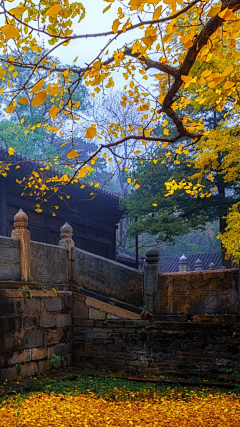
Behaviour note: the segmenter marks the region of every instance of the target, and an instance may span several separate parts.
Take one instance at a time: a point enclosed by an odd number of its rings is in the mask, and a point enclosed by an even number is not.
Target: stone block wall
[[[22,377],[29,377],[42,372],[46,371],[49,365],[49,361],[53,354],[62,356],[62,360],[58,361],[58,365],[66,366],[71,365],[72,345],[72,308],[73,304],[72,293],[67,291],[59,291],[56,295],[53,291],[35,290],[30,290],[31,299],[24,296],[22,291],[13,289],[4,290],[0,289],[0,343],[1,347],[0,364],[1,371],[0,376],[0,380],[8,379],[13,380],[17,378],[18,374]]]
[[[143,304],[142,299],[142,276],[141,272],[135,269],[128,267],[116,262],[90,253],[77,248],[73,248],[72,256],[73,262],[73,279],[75,283],[85,288],[120,300],[134,305],[139,306]]]
[[[169,273],[159,274],[158,293],[158,314],[173,314],[182,313],[191,315],[196,314],[202,315],[208,312],[219,314],[239,314],[239,273],[238,269],[226,269],[224,270],[201,271],[178,273]]]
[[[149,321],[138,319],[109,319],[106,324],[103,319],[93,317],[83,320],[74,318],[75,325],[80,325],[73,328],[73,362],[75,366],[97,369],[108,369],[115,371],[142,375],[150,373],[159,374],[169,373],[185,376],[195,375],[202,376],[216,376],[221,368],[231,368],[240,372],[239,350],[240,346],[240,316],[217,316],[214,321],[208,317],[197,316],[191,321],[187,321],[187,316],[156,316],[154,321]]]

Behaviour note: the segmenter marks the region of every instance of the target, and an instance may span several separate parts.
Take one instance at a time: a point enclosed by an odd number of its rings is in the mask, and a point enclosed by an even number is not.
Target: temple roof
[[[19,153],[14,153],[9,159],[8,150],[0,145],[0,161],[8,161],[9,163],[14,162],[23,162],[22,167],[23,167],[29,170],[34,168],[37,169],[40,167],[45,167],[49,164],[47,161],[36,159],[37,160],[31,159],[29,157]],[[101,188],[94,188],[94,192],[108,196],[115,199],[120,199],[121,195],[118,193],[110,191],[100,187]],[[74,183],[73,186],[79,188],[79,184],[84,185],[92,191],[93,188],[88,181],[81,180],[78,184]],[[58,175],[62,175],[62,173],[57,169],[52,168],[49,172],[51,176]]]

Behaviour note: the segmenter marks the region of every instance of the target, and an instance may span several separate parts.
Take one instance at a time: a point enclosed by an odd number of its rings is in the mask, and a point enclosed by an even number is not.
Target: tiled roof
[[[208,253],[188,254],[186,255],[187,259],[188,270],[193,271],[195,267],[194,265],[196,261],[198,258],[202,261],[203,265],[203,270],[207,270],[209,269],[209,265],[211,262],[215,264],[216,268],[217,269],[221,269],[222,266],[221,253],[216,253],[212,252],[214,253]],[[160,268],[162,273],[169,272],[178,272],[179,270],[179,263],[180,255],[162,255],[164,256],[160,256]]]
[[[24,162],[24,166],[28,168],[32,168],[36,167],[36,161],[22,154],[16,153],[10,157],[9,162],[9,163],[14,162]],[[108,196],[116,199],[120,199],[122,197],[120,194],[113,192],[100,188],[94,188],[94,191],[94,192]],[[5,161],[8,159],[8,151],[4,147],[0,145],[0,160]],[[48,164],[45,160],[41,161],[37,160],[37,164],[41,167],[45,167]],[[81,180],[81,184],[83,184],[91,190],[93,189],[92,185],[91,187],[89,183],[89,182]],[[52,169],[50,173],[51,173],[53,177],[55,175],[59,175],[59,170],[53,169]],[[76,184],[72,184],[76,187],[78,185]]]
[[[217,269],[221,269],[222,265],[221,252],[207,252],[209,253],[187,254],[186,253],[188,269],[190,271],[194,271],[195,267],[195,263],[199,257],[203,264],[203,270],[209,270],[209,264],[214,263]],[[160,270],[162,273],[173,272],[179,272],[179,262],[181,255],[177,255],[173,254],[174,255],[160,255],[160,260],[159,262],[160,266]],[[122,248],[118,248],[117,260],[123,263],[125,262],[129,264],[129,262],[135,263],[136,258],[135,254]],[[143,264],[142,258],[139,258],[139,265]],[[236,265],[232,264],[232,267],[236,267]]]

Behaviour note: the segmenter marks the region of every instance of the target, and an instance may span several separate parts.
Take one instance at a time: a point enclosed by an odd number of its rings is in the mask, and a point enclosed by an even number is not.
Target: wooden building
[[[31,161],[27,161],[19,154],[10,157],[10,161],[20,161],[25,160],[25,162],[20,164],[20,169],[10,168],[7,177],[0,176],[0,235],[5,236],[10,236],[13,228],[14,216],[21,207],[29,217],[29,229],[31,233],[31,240],[57,245],[60,239],[60,227],[67,221],[73,228],[73,236],[76,246],[85,250],[101,256],[115,260],[116,258],[116,227],[121,217],[121,212],[118,206],[119,200],[116,194],[103,190],[92,200],[90,194],[93,188],[87,185],[81,190],[79,184],[68,185],[66,192],[70,197],[67,204],[55,196],[47,203],[42,204],[43,212],[39,213],[35,212],[35,205],[36,201],[33,196],[21,196],[22,188],[16,181],[16,179],[21,180],[23,176],[30,175],[33,168],[36,168],[36,164]],[[0,147],[0,160],[5,161],[8,157],[7,151]],[[58,205],[57,216],[53,217],[50,211],[52,205]]]

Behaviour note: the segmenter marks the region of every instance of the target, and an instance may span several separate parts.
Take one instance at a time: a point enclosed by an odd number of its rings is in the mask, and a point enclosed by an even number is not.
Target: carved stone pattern
[[[34,281],[38,281],[42,283],[52,283],[50,284],[59,283],[66,283],[68,279],[67,274],[67,254],[65,249],[60,247],[36,242],[31,242],[31,275]]]
[[[5,237],[0,237],[0,280],[20,280],[21,275],[20,272],[20,245],[18,240],[13,239]]]

